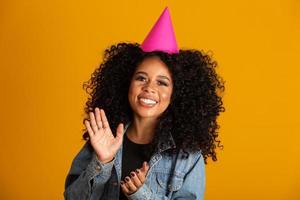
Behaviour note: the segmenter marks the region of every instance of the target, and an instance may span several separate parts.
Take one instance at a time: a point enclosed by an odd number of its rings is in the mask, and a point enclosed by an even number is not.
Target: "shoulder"
[[[72,162],[71,170],[70,171],[75,174],[80,174],[87,166],[91,160],[92,158],[93,153],[93,149],[89,141],[86,141],[85,143],[79,151],[74,158]]]
[[[195,165],[204,164],[203,160],[203,156],[201,152],[201,150],[197,151],[186,151],[181,149],[178,154],[178,155],[180,162],[184,163],[185,164],[181,164],[185,167],[185,170],[184,170],[186,173],[192,169]]]
[[[176,153],[167,153],[168,155],[169,156],[178,161],[192,164],[193,163],[197,162],[198,160],[202,158],[203,159],[202,151],[200,150],[193,151],[181,149],[179,151],[178,149]]]

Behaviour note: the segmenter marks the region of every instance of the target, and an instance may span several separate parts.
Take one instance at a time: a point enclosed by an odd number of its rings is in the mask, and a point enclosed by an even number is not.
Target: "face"
[[[145,59],[136,69],[132,78],[128,94],[128,99],[131,107],[134,112],[134,117],[147,118],[157,118],[160,114],[164,112],[170,103],[170,101],[173,89],[173,81],[171,77],[171,74],[166,65],[157,57],[151,57]]]

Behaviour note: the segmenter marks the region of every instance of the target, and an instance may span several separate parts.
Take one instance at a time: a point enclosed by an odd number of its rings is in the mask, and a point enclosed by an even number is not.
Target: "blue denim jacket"
[[[185,154],[181,149],[177,155],[170,155],[163,152],[175,145],[174,141],[170,133],[168,143],[160,143],[158,152],[152,155],[149,162],[150,167],[146,177],[145,183],[134,193],[127,198],[133,200],[165,200],[169,199],[173,200],[203,200],[205,189],[205,166],[203,157],[200,151],[193,153],[189,152],[187,158],[183,158]],[[98,160],[92,147],[87,141],[83,147],[73,160],[71,167],[65,181],[65,187],[64,196],[66,200],[119,200],[119,193],[121,174],[122,144],[114,159],[110,163],[103,164]],[[125,132],[130,124],[127,124],[124,129]]]

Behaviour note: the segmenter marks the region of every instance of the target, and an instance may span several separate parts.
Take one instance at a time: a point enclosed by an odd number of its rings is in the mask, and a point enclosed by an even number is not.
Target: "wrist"
[[[102,164],[105,164],[111,162],[114,158],[114,157],[107,159],[103,160],[99,159],[98,155],[97,158]]]

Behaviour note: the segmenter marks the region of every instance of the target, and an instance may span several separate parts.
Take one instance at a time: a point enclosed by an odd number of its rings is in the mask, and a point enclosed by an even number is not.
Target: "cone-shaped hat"
[[[175,35],[172,24],[170,14],[168,7],[166,7],[145,39],[141,45],[142,50],[146,52],[157,51],[155,50],[166,52],[170,54],[177,53],[179,52],[179,49],[178,49],[176,40]]]

